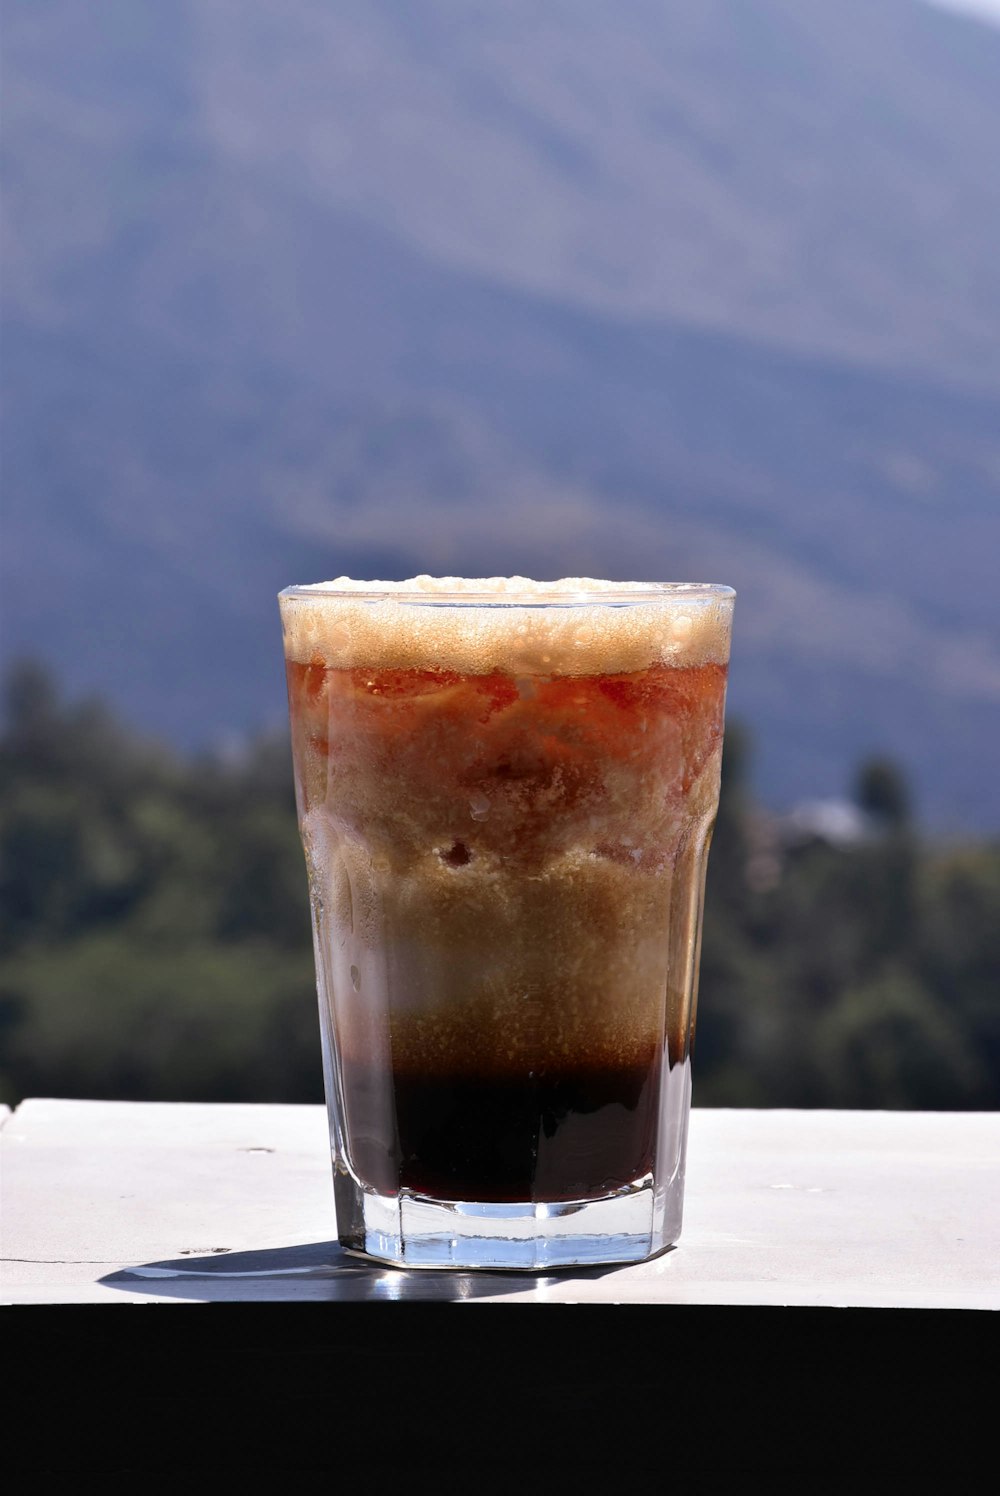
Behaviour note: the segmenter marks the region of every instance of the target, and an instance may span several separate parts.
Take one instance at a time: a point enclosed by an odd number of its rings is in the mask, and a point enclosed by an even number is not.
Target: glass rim
[[[558,607],[645,604],[681,599],[727,601],[735,599],[737,591],[728,585],[713,583],[685,583],[611,584],[598,588],[568,588],[550,591],[523,591],[483,588],[450,592],[415,588],[405,590],[399,587],[339,587],[332,583],[293,584],[278,592],[278,601],[332,599],[356,602],[395,602],[428,606]]]

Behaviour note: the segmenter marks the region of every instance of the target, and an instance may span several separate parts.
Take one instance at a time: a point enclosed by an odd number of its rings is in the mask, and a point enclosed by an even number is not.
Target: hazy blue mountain
[[[760,787],[774,803],[842,789],[856,755],[872,748],[898,753],[913,770],[921,809],[940,823],[1000,827],[1000,792],[991,771],[1000,723],[1000,171],[1000,31],[905,0],[710,0],[475,4],[453,0],[137,5],[34,0],[8,6],[5,53],[4,653],[35,649],[59,662],[72,686],[102,688],[145,725],[191,743],[279,720],[283,709],[275,593],[282,584],[342,573],[406,576],[414,571],[600,574],[728,581],[739,589],[731,705],[756,731]]]

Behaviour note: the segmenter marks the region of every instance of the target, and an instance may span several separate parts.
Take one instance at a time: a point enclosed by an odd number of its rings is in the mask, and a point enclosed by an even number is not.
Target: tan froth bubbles
[[[575,577],[544,583],[521,577],[476,579],[418,577],[400,582],[359,581],[344,577],[328,582],[287,588],[280,596],[287,659],[303,664],[322,664],[329,668],[430,669],[485,675],[497,670],[520,677],[631,672],[659,662],[679,664],[727,663],[733,591],[715,585],[620,582]]]

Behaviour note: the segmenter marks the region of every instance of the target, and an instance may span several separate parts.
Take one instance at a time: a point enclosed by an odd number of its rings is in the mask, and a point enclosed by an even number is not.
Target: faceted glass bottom
[[[618,1264],[648,1260],[674,1243],[680,1233],[681,1199],[680,1180],[675,1180],[667,1191],[657,1192],[648,1178],[601,1199],[551,1203],[482,1203],[433,1199],[403,1190],[396,1196],[383,1196],[360,1186],[347,1172],[336,1170],[335,1191],[340,1242],[347,1251],[406,1268],[480,1269],[525,1271]]]

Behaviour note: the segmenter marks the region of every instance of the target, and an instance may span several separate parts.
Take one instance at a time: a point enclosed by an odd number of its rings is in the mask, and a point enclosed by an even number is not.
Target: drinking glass
[[[281,592],[297,803],[310,889],[338,1235],[346,1249],[407,1267],[543,1269],[646,1259],[674,1242],[680,1234],[705,867],[718,798],[733,590],[718,585],[418,578],[398,584],[339,580]]]

